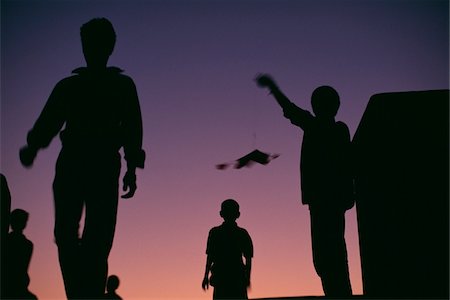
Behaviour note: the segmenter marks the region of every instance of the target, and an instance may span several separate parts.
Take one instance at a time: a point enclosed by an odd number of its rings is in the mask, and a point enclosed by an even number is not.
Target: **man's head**
[[[81,26],[80,30],[83,52],[88,66],[106,66],[109,57],[112,53],[116,42],[116,35],[113,27],[110,21],[105,18],[95,18],[86,23]]]
[[[329,118],[334,118],[336,115],[340,105],[340,101],[339,96],[336,90],[329,86],[321,86],[316,88],[312,94],[311,98],[311,102],[314,114],[318,117]]]
[[[239,209],[239,205],[235,200],[231,199],[226,199],[228,200],[223,201],[221,205],[221,207],[220,216],[226,221],[235,221],[240,215]]]
[[[20,209],[16,209],[11,212],[10,219],[10,225],[12,230],[16,232],[22,232],[25,228],[26,227],[29,215],[25,210]]]

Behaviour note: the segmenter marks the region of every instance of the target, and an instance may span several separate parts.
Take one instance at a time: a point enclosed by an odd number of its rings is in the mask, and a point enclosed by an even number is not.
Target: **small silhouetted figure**
[[[142,148],[142,123],[140,107],[135,85],[131,78],[122,74],[122,70],[116,67],[107,67],[108,60],[113,51],[116,39],[115,31],[111,23],[105,18],[96,18],[83,25],[80,30],[82,47],[87,66],[75,69],[73,75],[62,80],[56,85],[39,117],[27,137],[27,145],[20,150],[20,158],[23,165],[27,167],[31,166],[39,149],[47,147],[59,132],[62,146],[56,165],[56,172],[53,185],[55,212],[55,240],[58,247],[59,260],[66,292],[67,298],[101,298],[104,294],[108,270],[108,257],[112,246],[115,231],[118,201],[118,183],[121,166],[121,157],[118,151],[123,147],[127,168],[123,181],[123,190],[129,192],[121,198],[131,198],[137,189],[135,169],[144,167],[145,154]],[[85,209],[84,227],[80,238],[79,229],[83,209]]]
[[[247,290],[250,285],[250,277],[252,264],[253,250],[253,246],[251,238],[247,231],[237,225],[236,220],[240,216],[239,205],[234,199],[227,199],[221,205],[220,215],[224,220],[222,225],[212,228],[209,232],[206,251],[207,257],[204,278],[202,284],[204,290],[208,289],[209,285],[214,286],[213,299],[248,299]],[[211,277],[208,276],[211,271]]]
[[[324,86],[319,87],[313,92],[311,100],[314,115],[292,103],[281,91],[269,75],[259,75],[256,79],[259,86],[268,88],[283,110],[285,117],[289,119],[291,123],[301,128],[304,132],[301,154],[300,168],[301,172],[302,204],[309,205],[311,224],[311,229],[313,260],[316,271],[320,277],[325,295],[332,297],[346,297],[352,294],[348,268],[346,244],[344,239],[345,223],[345,211],[353,207],[353,183],[349,158],[350,144],[350,136],[348,128],[345,123],[334,121],[340,104],[339,95],[332,87]]]
[[[11,196],[9,187],[7,181],[6,177],[2,174],[0,174],[0,187],[1,195],[0,193],[1,209],[1,235],[2,241],[8,235],[9,227],[10,223],[9,222],[10,217],[11,201]]]
[[[6,267],[6,286],[4,286],[6,293],[6,299],[37,299],[37,297],[28,290],[30,279],[28,274],[28,270],[32,255],[33,249],[33,243],[27,239],[23,232],[27,225],[29,213],[21,209],[16,209],[12,211],[10,218],[11,231],[8,235],[6,256],[7,254]]]
[[[10,222],[11,196],[6,177],[2,174],[0,174],[0,188],[1,220],[0,247],[1,247],[0,252],[1,259],[0,270],[1,271],[0,278],[1,282],[0,289],[0,298],[3,299],[5,298],[5,291],[4,287],[6,286],[6,277],[5,273],[7,268],[5,268],[7,259],[6,254],[6,247],[8,234]]]
[[[107,280],[106,288],[107,292],[105,295],[105,299],[111,299],[118,300],[122,300],[122,297],[117,294],[116,291],[118,289],[120,282],[119,278],[115,275],[110,275]]]

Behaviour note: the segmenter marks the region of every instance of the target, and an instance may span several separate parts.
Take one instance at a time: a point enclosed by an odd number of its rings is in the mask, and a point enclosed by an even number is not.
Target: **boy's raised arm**
[[[291,121],[291,123],[304,129],[313,117],[310,112],[299,107],[290,101],[279,88],[275,82],[270,75],[266,74],[259,74],[255,79],[259,87],[268,88],[270,92],[275,98],[277,102],[283,110],[284,116]]]

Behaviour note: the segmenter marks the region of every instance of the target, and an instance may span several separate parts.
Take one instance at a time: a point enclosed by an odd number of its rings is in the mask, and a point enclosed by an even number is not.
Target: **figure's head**
[[[107,280],[107,291],[110,292],[114,292],[119,286],[120,282],[118,276],[114,275],[110,275]]]
[[[113,26],[110,21],[105,18],[95,18],[86,23],[81,26],[80,30],[83,52],[88,66],[106,66],[109,57],[112,53],[116,42],[116,35]]]
[[[336,90],[329,86],[320,86],[314,90],[312,94],[311,99],[312,108],[314,113],[317,117],[330,118],[334,118],[336,115],[340,105],[340,101],[339,96]]]
[[[25,228],[26,227],[29,215],[25,210],[20,209],[16,209],[11,212],[10,219],[10,225],[12,230],[18,232],[22,232]]]
[[[220,216],[226,221],[235,221],[240,216],[239,205],[235,200],[231,199],[226,199],[228,200],[223,201],[221,205],[221,207]]]

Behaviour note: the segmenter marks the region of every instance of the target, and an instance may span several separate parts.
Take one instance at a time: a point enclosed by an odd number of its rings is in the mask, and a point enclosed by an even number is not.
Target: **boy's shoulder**
[[[336,126],[343,128],[348,128],[347,124],[342,121],[336,121]]]
[[[221,224],[210,229],[210,234],[213,234],[225,231],[230,231],[230,230],[242,233],[248,235],[248,232],[245,228],[241,227],[236,224],[234,226],[230,226],[225,224]]]
[[[338,121],[336,122],[335,123],[335,128],[340,132],[344,134],[348,134],[349,133],[349,129],[347,125],[347,124],[342,121]]]

